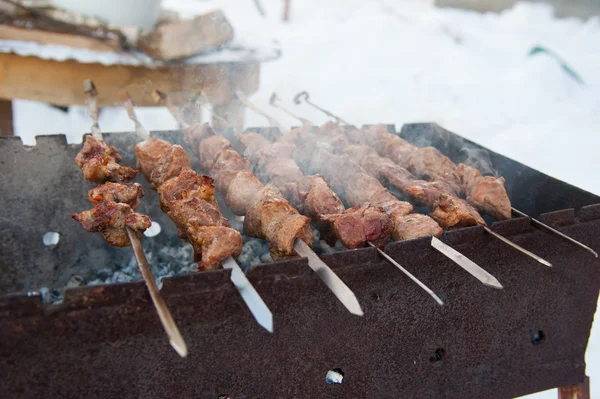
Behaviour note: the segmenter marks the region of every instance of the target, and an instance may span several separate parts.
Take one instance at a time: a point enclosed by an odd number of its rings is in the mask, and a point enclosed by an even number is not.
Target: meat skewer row
[[[217,269],[220,265],[232,270],[231,279],[260,325],[269,331],[273,332],[272,314],[233,258],[241,254],[243,243],[241,234],[230,226],[228,220],[221,215],[215,196],[214,182],[210,177],[197,175],[192,169],[188,155],[182,147],[158,138],[150,138],[148,133],[137,119],[133,104],[127,93],[123,93],[124,104],[130,117],[134,122],[139,136],[146,139],[135,146],[139,169],[159,195],[160,207],[172,220],[177,226],[180,238],[191,243],[193,247],[195,261],[200,262],[200,270]]]
[[[280,143],[273,143],[261,135],[255,132],[246,132],[239,137],[240,141],[246,150],[245,154],[255,165],[259,169],[265,169],[268,179],[275,182],[292,198],[299,204],[299,209],[303,209],[314,220],[324,221],[332,225],[336,235],[347,248],[355,248],[362,247],[367,243],[377,249],[385,258],[402,271],[436,300],[438,304],[443,305],[443,301],[428,287],[380,249],[394,229],[394,223],[382,207],[375,207],[367,203],[344,210],[344,206],[335,192],[330,188],[322,177],[317,175],[305,177],[293,158],[293,146]],[[333,197],[335,200],[337,212],[333,214],[330,209],[324,210],[317,205],[331,203]]]
[[[340,157],[318,147],[316,156],[314,150],[316,139],[311,133],[310,126],[305,124],[302,128],[295,129],[281,137],[279,141],[298,144],[294,153],[297,162],[310,172],[321,172],[337,192],[343,193],[349,203],[353,206],[353,201],[360,203],[368,202],[382,205],[394,218],[396,224],[395,229],[415,234],[412,238],[431,235],[431,246],[445,255],[484,284],[496,288],[503,288],[495,277],[457,251],[440,241],[433,233],[428,233],[432,222],[441,235],[442,229],[434,220],[424,215],[414,214],[402,220],[398,216],[402,204],[408,205],[410,213],[413,208],[410,204],[399,200],[386,190],[379,181],[365,172],[361,167],[347,157]],[[250,103],[246,98],[242,97],[243,103]],[[392,236],[396,241],[404,238],[398,237]],[[386,258],[392,260],[387,254],[383,253]]]
[[[191,147],[198,150],[201,166],[205,171],[210,171],[216,186],[223,194],[227,204],[237,216],[244,216],[244,231],[249,236],[264,239],[271,244],[270,253],[274,260],[297,256],[307,257],[309,265],[349,311],[357,315],[364,314],[354,294],[346,285],[312,250],[313,237],[309,218],[302,215],[288,203],[274,184],[264,186],[252,172],[252,168],[249,162],[238,154],[224,137],[218,136],[207,124],[190,126],[179,117],[177,113],[172,114],[183,125],[185,139]],[[155,91],[155,98],[158,103],[167,105],[169,109],[173,108],[164,93]]]
[[[430,163],[427,167],[430,176],[434,176],[433,185],[427,187],[429,191],[437,186],[436,190],[441,188],[448,194],[457,196],[456,192],[467,191],[467,200],[473,205],[492,215],[494,207],[497,214],[499,209],[506,209],[508,200],[509,216],[511,210],[521,216],[529,217],[525,214],[511,207],[504,186],[504,179],[498,179],[488,176],[483,176],[475,169],[465,165],[458,169],[460,173],[456,174],[452,178],[444,179],[444,175],[449,177],[449,173],[434,173],[435,168],[433,164],[437,163],[443,169],[447,171],[451,169],[448,165],[449,159],[441,154],[434,147],[429,147],[420,152],[419,157],[414,157],[415,165],[422,165],[426,162],[420,162],[416,160],[438,160]],[[486,224],[482,224],[486,232],[526,255],[547,266],[552,266],[548,261],[514,243],[490,229]],[[573,239],[535,219],[529,218],[536,224],[587,250],[597,257],[597,253],[585,245]],[[368,142],[360,130],[352,129],[349,134],[354,143],[361,143]],[[462,190],[460,180],[455,177],[467,171],[473,176],[469,179],[463,178],[461,182],[470,181],[464,184],[464,190]],[[304,92],[297,94],[294,100],[299,105],[301,99],[308,100],[308,93]],[[390,141],[398,141],[390,137],[397,136],[390,133],[384,133],[380,125],[377,132],[381,136],[386,135]],[[308,104],[322,110],[309,101]],[[496,205],[493,205],[495,199],[499,199]],[[390,150],[388,149],[382,149],[382,153]]]
[[[71,216],[88,232],[100,232],[109,244],[120,247],[132,245],[134,254],[156,310],[172,346],[182,358],[187,356],[187,347],[172,316],[159,292],[144,253],[140,239],[141,235],[151,224],[149,217],[132,211],[139,203],[144,191],[139,184],[129,182],[138,174],[134,169],[119,165],[121,158],[117,150],[104,142],[98,124],[98,113],[95,98],[97,93],[92,81],[85,81],[84,88],[90,99],[90,113],[93,119],[92,136],[87,136],[82,149],[76,156],[76,163],[82,170],[85,179],[101,185],[89,191],[88,198],[95,208]]]
[[[457,222],[457,227],[472,225],[481,225],[489,234],[537,261],[547,266],[552,266],[548,261],[525,249],[490,229],[477,211],[466,202],[459,199],[456,195],[452,185],[448,181],[442,180],[427,182],[414,179],[409,171],[401,167],[394,167],[395,163],[389,159],[377,156],[376,152],[371,152],[372,158],[363,160],[375,175],[390,183],[418,202],[430,206],[435,211],[431,214],[440,217],[439,209],[448,208],[441,214]],[[328,123],[319,129],[320,137],[328,137],[340,147],[346,147],[351,154],[363,157],[368,146],[347,147],[348,140],[357,142],[361,132],[354,130],[344,133],[344,129],[339,128],[336,124]],[[382,176],[380,172],[382,168],[387,169]],[[399,173],[394,176],[394,172]]]

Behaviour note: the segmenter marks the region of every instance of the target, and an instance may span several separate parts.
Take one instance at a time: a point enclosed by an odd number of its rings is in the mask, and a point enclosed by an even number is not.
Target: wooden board
[[[119,47],[118,41],[114,41],[110,44],[88,37],[80,35],[64,33],[46,31],[34,29],[25,29],[7,25],[0,25],[0,39],[7,40],[30,41],[45,45],[60,45],[97,51],[105,51],[115,52]]]
[[[204,92],[212,105],[228,105],[235,97],[234,92],[239,90],[249,95],[258,89],[260,64],[256,62],[240,64],[229,63],[223,64],[206,64],[182,65],[153,69],[141,66],[121,66],[117,65],[107,66],[97,63],[84,64],[74,61],[66,61],[62,62],[2,53],[0,57],[0,99],[22,99],[45,102],[61,106],[82,105],[87,101],[81,85],[85,79],[93,79],[99,90],[98,106],[121,106],[120,91],[127,89],[138,106],[155,106],[150,94],[154,88],[169,93],[183,92],[190,93]]]
[[[221,11],[217,10],[212,12],[189,19],[160,25],[147,36],[140,38],[138,45],[144,52],[155,58],[163,60],[172,60],[185,58],[217,48],[233,38],[233,29]]]

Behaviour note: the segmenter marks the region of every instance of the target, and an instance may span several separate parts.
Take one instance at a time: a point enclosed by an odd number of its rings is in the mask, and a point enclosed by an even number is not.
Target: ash
[[[182,244],[180,240],[175,240],[170,244],[157,249],[154,239],[148,238],[143,241],[144,251],[152,272],[160,290],[165,277],[180,276],[198,272],[198,265],[193,258],[193,249],[190,243]],[[143,280],[135,257],[132,255],[127,264],[116,264],[114,268],[103,268],[98,270],[87,280],[80,276],[73,276],[67,284],[66,288],[78,287],[87,285],[92,286],[106,284],[124,283]],[[243,235],[244,244],[240,256],[235,258],[243,271],[247,273],[248,267],[273,261],[269,252],[269,244],[264,240],[253,238]],[[320,235],[317,230],[313,230],[314,240],[314,249],[317,254],[330,253],[346,250],[339,241],[332,247],[320,240]],[[38,292],[45,304],[56,304],[62,302],[64,291],[56,288],[42,287]]]

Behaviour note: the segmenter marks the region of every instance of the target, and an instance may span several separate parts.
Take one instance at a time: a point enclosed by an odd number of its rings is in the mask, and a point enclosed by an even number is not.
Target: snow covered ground
[[[292,0],[291,22],[280,22],[282,0],[260,0],[267,13],[266,19],[260,16],[252,1],[228,0],[166,0],[165,4],[188,16],[218,7],[223,9],[235,28],[238,38],[278,45],[284,54],[280,59],[262,66],[260,91],[251,98],[286,124],[295,125],[296,121],[268,105],[269,97],[275,90],[294,111],[316,123],[324,122],[327,118],[309,107],[292,105],[291,98],[300,91],[309,90],[312,100],[356,124],[380,122],[395,123],[434,121],[442,126],[514,159],[589,191],[600,194],[600,180],[595,173],[600,165],[596,153],[600,143],[600,20],[555,19],[548,6],[522,3],[501,14],[479,14],[467,11],[435,8],[428,1]],[[90,121],[84,108],[74,107],[66,114],[43,104],[17,101],[14,106],[16,131],[26,143],[33,143],[35,134],[66,133],[71,141],[80,141],[82,133],[89,131]],[[597,325],[592,332],[587,354],[588,374],[591,378],[593,391],[600,391],[600,332]],[[139,111],[141,122],[151,129],[175,128],[175,123],[164,109],[147,108]],[[116,109],[102,112],[100,124],[104,131],[132,130],[132,126],[124,111]],[[585,84],[578,83],[551,58],[544,54],[528,57],[529,50],[540,44],[559,55],[581,76]],[[267,121],[247,111],[247,125],[265,125]],[[556,392],[537,393],[536,398],[556,398]]]

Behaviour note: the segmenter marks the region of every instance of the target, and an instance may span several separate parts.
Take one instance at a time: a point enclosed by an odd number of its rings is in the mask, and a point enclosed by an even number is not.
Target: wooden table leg
[[[13,126],[13,122],[12,101],[8,100],[0,100],[0,136],[14,136]]]
[[[589,381],[589,377],[586,376],[583,382],[579,384],[565,387],[558,388],[558,399],[589,399],[590,397]]]
[[[244,115],[245,109],[242,103],[239,100],[235,99],[228,104],[222,105],[214,105],[213,110],[212,123],[214,128],[221,128],[232,127],[235,132],[241,132],[244,126]]]

